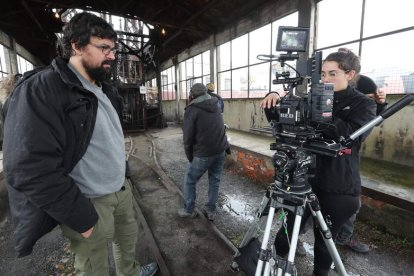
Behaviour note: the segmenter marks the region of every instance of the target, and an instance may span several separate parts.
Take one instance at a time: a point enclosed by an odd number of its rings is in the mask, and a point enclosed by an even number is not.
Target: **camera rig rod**
[[[354,140],[372,128],[378,125],[383,122],[383,121],[414,101],[414,95],[410,94],[402,98],[390,107],[388,108],[378,116],[357,130],[353,133],[347,138],[345,139],[346,138],[341,139],[341,144],[347,147],[351,145]]]

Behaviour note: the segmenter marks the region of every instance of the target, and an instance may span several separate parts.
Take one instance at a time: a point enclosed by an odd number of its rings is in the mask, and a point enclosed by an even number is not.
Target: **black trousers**
[[[334,239],[335,238],[341,227],[359,208],[359,196],[331,194],[320,192],[315,192],[318,198],[322,214],[329,227]],[[317,226],[317,222],[314,222],[314,234],[315,238],[314,253],[314,272],[316,276],[324,276],[329,274],[330,267],[332,263],[332,259]],[[277,255],[284,256],[289,252],[289,244],[283,227],[281,227],[278,231],[275,242]],[[289,237],[290,240],[292,234],[295,216],[295,214],[288,210],[287,228]],[[306,208],[304,215],[301,222],[301,230],[305,225],[307,220],[311,214],[309,208]]]

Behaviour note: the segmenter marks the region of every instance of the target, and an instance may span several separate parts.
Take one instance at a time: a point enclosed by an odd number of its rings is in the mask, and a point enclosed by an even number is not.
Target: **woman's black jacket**
[[[325,193],[355,195],[359,194],[361,190],[361,182],[359,169],[360,165],[359,151],[363,140],[369,134],[367,133],[359,137],[352,143],[351,153],[336,157],[332,157],[323,155],[317,155],[315,177],[311,182],[314,189]],[[334,93],[333,115],[334,122],[333,127],[324,131],[324,137],[333,139],[338,142],[341,136],[347,137],[366,123],[375,118],[376,112],[376,105],[374,101],[358,91],[348,86],[347,90],[339,91]]]
[[[10,206],[13,222],[15,229],[14,235],[16,252],[18,257],[23,257],[31,253],[34,245],[39,238],[50,231],[58,224],[64,224],[81,234],[96,224],[98,216],[90,200],[83,195],[68,174],[82,157],[86,150],[90,141],[96,120],[98,101],[95,95],[84,88],[76,76],[67,65],[67,60],[57,58],[49,66],[27,72],[17,84],[12,94],[6,102],[3,110],[5,117],[3,152],[4,172],[8,186]],[[119,114],[122,110],[122,99],[114,88],[108,84],[103,83],[103,90]]]

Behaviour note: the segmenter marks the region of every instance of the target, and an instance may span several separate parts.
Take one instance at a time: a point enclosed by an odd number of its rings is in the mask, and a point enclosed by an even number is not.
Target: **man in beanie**
[[[222,99],[219,95],[214,93],[215,87],[214,83],[209,83],[206,85],[207,89],[207,94],[218,99],[217,104],[220,111],[222,114],[224,111],[224,103]]]
[[[374,81],[370,78],[364,75],[360,75],[357,81],[356,85],[356,89],[371,98],[374,99],[377,105],[377,110],[376,114],[379,115],[383,111],[385,110],[387,105],[386,100],[386,93],[382,88],[378,89],[377,86]]]
[[[194,218],[198,215],[195,211],[196,191],[196,184],[203,174],[208,170],[209,182],[208,200],[205,211],[207,218],[212,221],[216,215],[216,205],[218,194],[221,175],[223,169],[225,158],[225,152],[229,147],[224,126],[223,119],[217,105],[217,98],[213,98],[207,94],[207,90],[206,86],[200,83],[196,83],[191,88],[190,93],[191,101],[185,110],[183,126],[183,134],[185,153],[190,163],[189,163],[184,180],[184,208],[177,210],[180,217]]]

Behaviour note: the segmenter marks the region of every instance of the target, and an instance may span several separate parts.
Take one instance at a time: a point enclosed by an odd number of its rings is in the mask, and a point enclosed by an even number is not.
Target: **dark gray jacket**
[[[95,124],[98,102],[96,96],[84,88],[76,76],[67,66],[67,60],[57,58],[49,66],[26,73],[16,86],[12,94],[5,103],[4,110],[5,117],[3,150],[4,158],[4,173],[8,184],[9,198],[13,222],[15,229],[14,235],[16,252],[18,257],[26,256],[32,252],[32,248],[38,239],[50,231],[58,224],[64,224],[81,234],[96,224],[98,216],[90,200],[83,195],[68,174],[84,154],[89,144]],[[103,84],[103,90],[110,100],[120,115],[122,108],[122,99],[114,88],[108,84]]]
[[[191,162],[194,156],[201,157],[205,157],[214,155],[224,151],[229,148],[229,144],[225,132],[223,117],[218,109],[217,102],[217,98],[209,98],[200,102],[193,101],[186,107],[184,116],[183,127],[184,148],[188,159]]]

